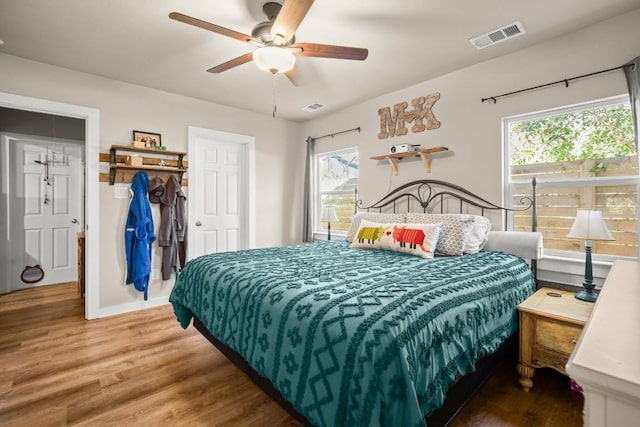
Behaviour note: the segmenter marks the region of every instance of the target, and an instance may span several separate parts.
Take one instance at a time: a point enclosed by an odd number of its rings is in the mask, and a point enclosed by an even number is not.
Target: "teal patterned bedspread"
[[[517,330],[517,305],[534,292],[534,281],[527,263],[518,257],[500,252],[482,252],[472,255],[429,259],[388,251],[353,249],[344,241],[330,242],[205,255],[188,262],[178,277],[170,298],[179,322],[185,329],[195,314],[213,335],[240,354],[260,374],[269,379],[288,401],[315,426],[425,426],[425,416],[442,405],[446,391],[457,378],[470,370],[482,355],[495,351],[503,341]]]

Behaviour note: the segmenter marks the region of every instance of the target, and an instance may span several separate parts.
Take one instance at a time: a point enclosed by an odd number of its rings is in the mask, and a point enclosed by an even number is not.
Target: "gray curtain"
[[[636,143],[636,149],[638,148],[639,142],[638,136],[640,125],[640,56],[628,62],[624,68],[627,82],[630,99],[632,118],[634,131],[634,135]]]
[[[307,149],[305,173],[304,190],[303,222],[303,242],[313,242],[313,209],[312,190],[313,162],[315,139],[308,137],[306,141],[307,143]]]

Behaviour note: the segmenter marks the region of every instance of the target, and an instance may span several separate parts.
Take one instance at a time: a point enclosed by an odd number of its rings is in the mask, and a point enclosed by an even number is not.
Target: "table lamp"
[[[578,209],[575,220],[570,232],[566,237],[585,240],[585,254],[586,258],[585,265],[585,275],[583,283],[584,290],[576,293],[575,298],[590,302],[595,302],[598,294],[594,292],[595,285],[593,281],[591,251],[592,253],[591,240],[597,240],[610,241],[615,240],[609,231],[606,225],[601,211],[594,210]]]
[[[324,222],[326,221],[328,225],[328,229],[327,240],[331,240],[331,222],[336,222],[339,220],[336,214],[335,207],[331,206],[324,209],[321,221]]]

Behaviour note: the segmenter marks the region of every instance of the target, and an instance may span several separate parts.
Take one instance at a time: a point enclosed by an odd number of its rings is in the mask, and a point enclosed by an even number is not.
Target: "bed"
[[[186,329],[192,320],[195,327],[303,424],[317,426],[444,425],[486,377],[502,353],[507,352],[517,330],[516,306],[535,291],[535,260],[540,252],[540,236],[499,232],[489,232],[488,249],[498,249],[493,241],[515,241],[512,252],[521,252],[530,260],[499,250],[482,250],[458,256],[436,256],[436,237],[430,256],[425,255],[427,242],[402,241],[395,233],[387,232],[394,250],[364,249],[353,246],[369,243],[371,235],[360,233],[367,225],[366,218],[394,218],[404,215],[405,222],[385,225],[401,229],[410,216],[398,212],[400,208],[431,216],[435,207],[443,214],[450,198],[456,200],[457,215],[469,216],[468,209],[478,209],[480,213],[512,211],[490,203],[457,186],[435,180],[419,180],[396,189],[355,216],[362,222],[350,230],[351,241],[337,241],[211,254],[190,260],[179,275],[170,298],[180,325]],[[427,234],[444,232],[443,221],[424,229]],[[523,209],[535,207],[534,198],[523,198]]]

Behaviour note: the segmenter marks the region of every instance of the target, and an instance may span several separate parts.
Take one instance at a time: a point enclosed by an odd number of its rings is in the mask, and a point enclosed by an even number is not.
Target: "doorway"
[[[0,169],[8,171],[0,176],[0,184],[6,191],[3,202],[6,223],[2,223],[2,247],[0,263],[4,268],[4,277],[0,286],[0,294],[37,286],[74,282],[78,280],[77,247],[77,233],[83,229],[83,214],[82,210],[83,186],[84,141],[75,141],[20,134],[3,134],[0,139],[3,154]],[[40,265],[43,275],[36,280],[26,280],[21,272]],[[23,123],[28,123],[29,114],[22,114]],[[84,121],[78,120],[79,124],[84,131]]]
[[[62,119],[67,118],[84,120],[84,156],[86,160],[84,167],[84,191],[86,195],[83,205],[84,221],[78,228],[83,228],[85,232],[85,251],[88,255],[85,260],[84,272],[86,285],[85,292],[85,318],[90,319],[100,317],[99,291],[100,287],[99,274],[99,257],[100,253],[99,238],[99,160],[98,156],[99,148],[99,111],[91,108],[27,97],[0,92],[0,108],[10,111],[29,112],[53,115]],[[2,151],[2,157],[10,155],[8,151]],[[6,201],[1,207],[6,211],[7,207]],[[5,227],[9,227],[8,220],[4,220]],[[1,173],[7,175],[7,171],[3,169]],[[1,238],[7,240],[6,234]],[[6,194],[4,187],[2,195]],[[3,213],[2,218],[6,218]]]

